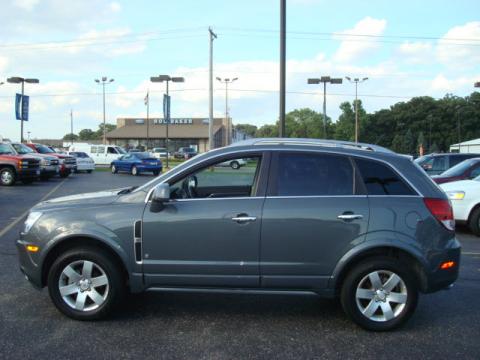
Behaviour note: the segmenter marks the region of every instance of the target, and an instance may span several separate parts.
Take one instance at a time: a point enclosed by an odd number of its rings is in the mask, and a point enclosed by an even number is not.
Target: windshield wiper
[[[130,193],[138,187],[139,186],[131,186],[131,187],[123,189],[117,193],[119,195],[126,194]]]

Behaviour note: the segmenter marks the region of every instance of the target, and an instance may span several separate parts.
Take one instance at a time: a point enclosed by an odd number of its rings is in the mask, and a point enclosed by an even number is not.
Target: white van
[[[69,147],[69,151],[74,152],[84,152],[95,161],[95,165],[107,165],[109,166],[112,161],[117,159],[124,154],[126,154],[126,151],[120,147],[115,145],[88,144],[75,144]]]

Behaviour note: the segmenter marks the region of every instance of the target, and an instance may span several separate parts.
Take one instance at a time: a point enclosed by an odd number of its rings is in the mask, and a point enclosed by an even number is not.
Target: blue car
[[[122,156],[116,160],[111,162],[111,170],[113,174],[117,173],[122,171],[131,173],[132,175],[136,176],[143,172],[152,172],[156,176],[160,174],[162,170],[163,166],[161,160],[154,157],[149,153],[145,152],[140,153],[130,153]]]

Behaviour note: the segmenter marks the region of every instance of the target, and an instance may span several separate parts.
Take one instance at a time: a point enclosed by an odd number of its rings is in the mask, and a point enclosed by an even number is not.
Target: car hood
[[[55,198],[39,203],[32,208],[32,211],[39,211],[69,207],[87,206],[104,205],[110,204],[116,200],[120,195],[118,195],[119,191],[123,190],[124,188],[118,189],[73,195]]]

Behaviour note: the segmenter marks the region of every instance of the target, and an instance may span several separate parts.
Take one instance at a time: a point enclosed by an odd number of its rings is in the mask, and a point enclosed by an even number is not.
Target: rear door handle
[[[238,216],[234,217],[230,220],[237,222],[238,223],[243,223],[252,222],[256,220],[256,217],[244,215],[240,215]]]
[[[357,214],[340,214],[342,215],[338,215],[337,218],[343,220],[348,220],[363,219],[363,215]]]

